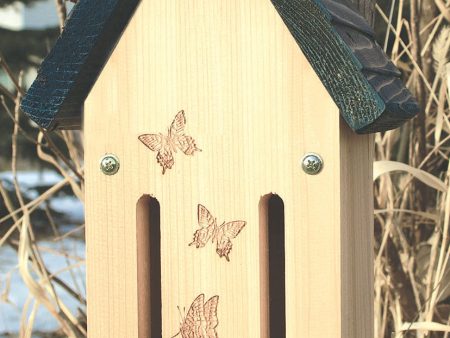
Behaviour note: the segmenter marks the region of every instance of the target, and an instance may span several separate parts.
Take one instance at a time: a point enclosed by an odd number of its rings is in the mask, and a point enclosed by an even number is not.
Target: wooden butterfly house
[[[373,338],[372,213],[372,138],[368,134],[397,127],[415,115],[419,109],[401,80],[401,75],[376,42],[371,27],[361,14],[346,0],[171,0],[163,1],[143,0],[80,0],[70,15],[60,38],[42,65],[37,78],[22,102],[22,110],[45,129],[69,129],[85,127],[85,154],[88,329],[89,337],[211,337],[232,338],[238,337]]]

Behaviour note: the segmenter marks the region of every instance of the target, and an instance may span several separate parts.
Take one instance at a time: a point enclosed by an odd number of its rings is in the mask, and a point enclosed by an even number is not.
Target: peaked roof
[[[21,109],[40,126],[46,129],[53,129],[57,128],[66,129],[79,128],[81,124],[83,104],[136,9],[141,0],[80,0],[74,7],[67,18],[65,26],[60,36],[52,49],[41,65],[36,78],[21,103]]]
[[[271,0],[276,9],[317,74],[339,108],[343,117],[353,130],[359,133],[368,133],[393,129],[417,114],[419,107],[402,82],[400,73],[375,41],[373,30],[362,16],[345,0]],[[27,115],[44,128],[80,128],[83,104],[134,12],[140,0],[81,0],[73,9],[62,33],[52,50],[42,64],[35,81],[22,101],[21,108]]]
[[[380,46],[375,41],[374,32],[368,23],[347,0],[272,0],[272,2],[307,58],[339,108],[346,122],[358,133],[369,133],[394,129],[418,113],[419,107],[401,80],[401,74],[389,59]]]

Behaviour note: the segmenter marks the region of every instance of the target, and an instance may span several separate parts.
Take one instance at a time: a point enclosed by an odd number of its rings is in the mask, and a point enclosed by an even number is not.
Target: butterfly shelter
[[[375,41],[373,30],[364,17],[346,0],[166,0],[79,0],[70,14],[60,37],[42,65],[36,79],[21,104],[22,110],[44,129],[84,129],[85,147],[88,337],[99,337],[265,338],[300,337],[373,338],[372,183],[372,133],[394,129],[416,114],[419,107],[401,81],[401,74]]]

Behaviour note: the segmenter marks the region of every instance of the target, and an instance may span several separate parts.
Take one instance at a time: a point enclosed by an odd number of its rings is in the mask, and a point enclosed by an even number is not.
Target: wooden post
[[[284,203],[284,235],[285,275],[279,277],[285,280],[286,328],[272,328],[289,337],[317,338],[322,337],[373,338],[372,217],[372,137],[355,135],[343,121],[336,106],[269,1],[253,0],[239,2],[200,0],[194,4],[189,1],[143,1],[88,99],[85,111],[86,159],[86,211],[88,327],[90,337],[157,337],[145,323],[153,318],[150,308],[149,289],[145,261],[137,253],[151,241],[139,236],[150,236],[137,220],[137,203],[143,195],[153,195],[160,204],[162,328],[162,337],[174,336],[181,328],[177,306],[188,311],[195,298],[204,293],[204,301],[217,295],[218,337],[269,337],[269,310],[270,286],[266,281],[264,243],[260,246],[259,239],[268,236],[261,227],[267,222],[259,201],[267,194],[276,193]],[[202,150],[189,157],[178,151],[174,156],[175,164],[162,175],[155,154],[138,141],[138,136],[147,133],[166,133],[176,114],[183,109],[186,117],[186,133],[194,138]],[[245,220],[246,225],[234,240],[229,262],[217,255],[215,246],[210,243],[199,249],[188,245],[198,229],[197,207],[204,204],[221,225],[223,221]],[[300,160],[306,152],[316,152],[324,158],[324,169],[318,176],[308,176],[301,170]],[[120,158],[121,166],[119,174],[105,177],[99,169],[99,160],[106,153],[114,153]]]
[[[341,159],[342,172],[351,172],[355,163],[360,163],[361,167],[355,177],[348,175],[343,176],[342,186],[347,187],[351,190],[348,195],[350,199],[344,198],[342,202],[346,205],[345,210],[353,204],[354,208],[349,214],[344,214],[344,220],[351,226],[342,228],[342,247],[343,251],[342,260],[345,272],[343,276],[341,293],[346,299],[343,303],[342,311],[343,319],[349,324],[343,326],[342,337],[373,337],[374,333],[373,322],[374,315],[373,310],[373,292],[374,288],[373,261],[374,236],[373,231],[373,171],[374,149],[374,135],[365,135],[363,140],[358,136],[350,132],[342,123],[341,128],[342,136],[347,140],[341,144],[346,145],[341,150],[341,154],[346,154]],[[372,26],[374,25],[375,15],[375,0],[351,0]],[[351,325],[351,321],[358,317],[358,313],[362,314],[361,318],[364,323]],[[365,214],[361,215],[355,208],[365,210]],[[364,277],[359,280],[358,275]]]

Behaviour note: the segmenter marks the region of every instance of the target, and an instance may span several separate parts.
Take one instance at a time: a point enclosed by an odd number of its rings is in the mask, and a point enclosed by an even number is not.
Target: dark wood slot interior
[[[278,195],[270,194],[265,196],[261,199],[259,208],[260,212],[260,237],[261,305],[261,337],[281,338],[286,337],[286,306],[285,283],[285,228],[284,205],[283,201]]]
[[[146,195],[139,200],[137,206],[137,227],[136,229],[137,241],[138,307],[138,338],[158,338],[162,337],[162,324],[161,309],[162,305],[161,294],[161,265],[160,242],[160,206],[158,201],[153,197]]]

